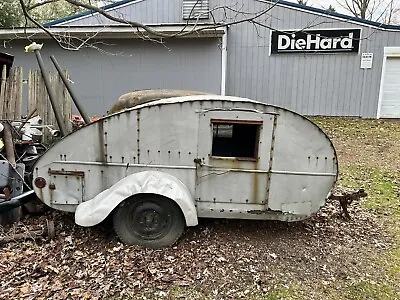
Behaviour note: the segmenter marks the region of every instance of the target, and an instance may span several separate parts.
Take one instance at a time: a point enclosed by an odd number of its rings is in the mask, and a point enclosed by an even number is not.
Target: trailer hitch
[[[363,190],[365,189],[359,189],[359,191],[352,193],[345,193],[342,195],[335,195],[331,194],[328,198],[328,199],[337,200],[339,201],[343,211],[343,213],[346,219],[351,219],[351,218],[347,209],[348,205],[349,205],[355,200],[359,200],[359,199],[367,196],[368,194]]]

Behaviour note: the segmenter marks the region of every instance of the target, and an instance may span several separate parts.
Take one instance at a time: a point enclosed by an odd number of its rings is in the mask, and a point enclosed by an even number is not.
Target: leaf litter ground
[[[55,220],[57,237],[52,241],[45,239],[35,241],[31,239],[0,245],[0,299],[120,299],[155,299],[159,298],[182,299],[400,299],[399,255],[400,234],[396,229],[400,209],[398,184],[400,165],[400,123],[392,121],[382,121],[345,118],[312,118],[330,136],[337,150],[340,164],[340,179],[336,192],[354,191],[363,185],[369,194],[368,198],[352,204],[349,208],[352,220],[344,220],[338,202],[328,202],[317,215],[305,221],[293,223],[270,221],[224,220],[203,219],[197,227],[187,229],[184,235],[175,246],[160,250],[152,250],[137,246],[127,246],[120,243],[112,230],[112,223],[108,220],[93,228],[83,228],[74,224],[73,215],[49,210],[45,215],[28,217],[16,225],[0,228],[0,237],[41,229],[47,220]]]

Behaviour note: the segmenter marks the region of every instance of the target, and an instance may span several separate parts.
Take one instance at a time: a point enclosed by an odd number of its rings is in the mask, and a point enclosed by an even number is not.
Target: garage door
[[[220,43],[217,38],[205,38],[191,39],[183,39],[169,40],[165,45],[139,40],[109,40],[108,48],[104,47],[109,53],[113,53],[116,55],[105,55],[96,50],[88,49],[67,59],[66,55],[55,55],[63,58],[63,64],[73,76],[75,83],[74,87],[77,93],[81,98],[90,115],[102,115],[113,105],[120,95],[134,90],[151,89],[175,89],[194,90],[219,94],[221,87],[221,58]]]
[[[380,114],[379,115],[380,118],[400,118],[400,57],[387,57],[385,70],[383,76],[381,96]]]

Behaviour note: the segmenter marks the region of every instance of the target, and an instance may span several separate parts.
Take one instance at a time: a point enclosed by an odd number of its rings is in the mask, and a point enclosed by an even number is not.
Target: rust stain
[[[270,155],[269,166],[268,170],[267,181],[266,195],[265,204],[266,208],[268,208],[270,192],[271,180],[272,171],[274,154],[275,147],[276,131],[278,119],[277,120],[278,116],[276,115],[274,115],[273,125],[272,132],[271,142]]]
[[[106,151],[105,147],[106,147],[105,143],[104,132],[104,126],[103,121],[101,121],[97,123],[99,128],[99,148],[99,155],[96,161],[99,162],[107,162]]]
[[[263,124],[263,121],[253,120],[248,120],[230,119],[210,119],[211,123],[223,123],[223,124],[227,123],[244,124],[261,125]]]
[[[4,199],[6,200],[10,200],[11,196],[11,193],[9,187],[5,187],[3,190],[4,195]]]
[[[85,172],[81,171],[68,171],[61,169],[63,170],[48,170],[48,173],[51,175],[68,175],[84,177],[85,176]]]
[[[136,115],[137,119],[137,162],[139,165],[140,161],[140,110],[137,110],[137,117]]]

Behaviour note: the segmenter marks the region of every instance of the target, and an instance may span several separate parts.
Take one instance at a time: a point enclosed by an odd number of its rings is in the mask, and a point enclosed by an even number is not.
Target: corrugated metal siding
[[[122,94],[138,89],[152,89],[159,88],[196,90],[219,94],[221,85],[221,55],[218,39],[196,39],[170,40],[164,45],[137,40],[123,41],[105,41],[108,45],[101,46],[108,54],[92,49],[84,49],[77,52],[64,51],[50,41],[46,41],[42,51],[42,56],[49,69],[55,70],[48,58],[51,54],[55,56],[63,68],[68,69],[74,83],[73,88],[90,115],[103,115]],[[29,68],[38,69],[37,63],[34,55],[24,53],[24,47],[27,43],[13,42],[12,47],[7,49],[8,53],[15,55],[14,66],[23,66],[27,71]]]
[[[115,8],[107,12],[114,16],[131,20],[147,24],[156,24],[179,23],[183,21],[182,14],[182,0],[140,0]],[[103,16],[98,14],[93,14],[79,19],[68,21],[67,24],[71,26],[82,25],[105,24],[103,25],[116,24],[115,22],[111,21]]]
[[[280,105],[307,115],[333,115],[375,117],[377,111],[384,46],[400,46],[400,32],[391,32],[345,21],[281,5],[277,5],[269,12],[256,21],[276,29],[329,28],[362,28],[362,38],[360,52],[374,52],[373,70],[360,70],[360,54],[291,54],[269,55],[270,32],[268,28],[255,26],[249,23],[230,26],[228,36],[227,94],[251,98],[268,103]],[[115,9],[113,13],[118,16],[151,24],[182,23],[182,0],[140,0],[135,3]],[[190,67],[181,67],[185,85],[206,86],[209,78],[202,73],[216,67],[206,67],[203,61],[208,60],[210,66],[220,60],[220,52],[211,47],[201,48],[204,56],[198,59],[191,60],[192,54],[196,52],[196,47],[192,47],[193,40],[185,40],[181,43],[190,44],[182,49],[193,52],[188,54],[183,51],[175,51],[175,60],[190,61]],[[232,3],[228,0],[209,0],[215,21],[229,21],[244,15],[235,16],[234,9],[249,12],[258,12],[271,5],[271,3],[249,0]],[[109,24],[110,22],[103,17],[97,15],[93,17],[88,17],[70,22],[69,25]],[[104,72],[102,80],[107,81],[109,68],[125,68],[123,62],[107,67],[102,63]],[[163,66],[165,62],[157,56],[168,57],[159,50],[148,53],[154,55],[159,66]],[[135,79],[141,81],[141,85],[149,86],[150,77]],[[163,72],[168,72],[168,67],[155,70],[152,66],[149,71],[156,71],[158,76]],[[231,10],[212,10],[219,6],[230,6]],[[213,82],[211,90],[216,91],[216,83],[220,80]],[[168,80],[163,80],[163,86],[170,87]],[[151,60],[149,55],[145,57],[144,61]],[[196,76],[190,77],[196,69]],[[225,18],[225,11],[228,15],[228,19]]]
[[[230,27],[228,37],[228,67],[227,94],[252,98],[261,101],[286,107],[300,113],[308,115],[330,115],[376,117],[384,46],[400,46],[400,32],[389,32],[313,14],[286,7],[276,6],[273,10],[273,17],[266,20],[265,24],[273,28],[282,29],[325,28],[362,28],[362,38],[360,52],[374,52],[373,70],[361,70],[360,65],[361,58],[359,54],[283,54],[269,56],[269,30],[263,29],[262,40],[256,35],[254,26],[250,24],[245,24]],[[260,10],[260,3],[249,1],[249,7],[242,8],[251,11]]]

